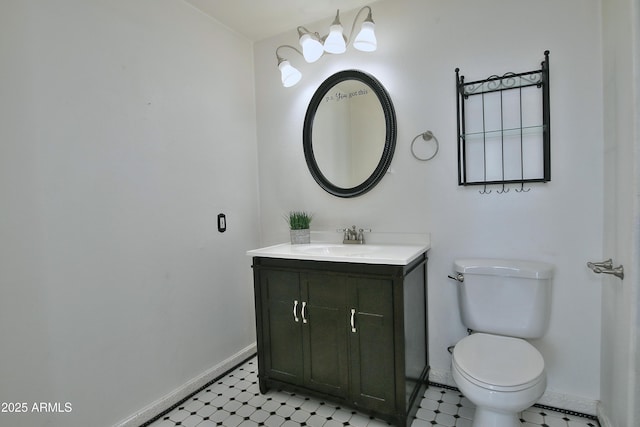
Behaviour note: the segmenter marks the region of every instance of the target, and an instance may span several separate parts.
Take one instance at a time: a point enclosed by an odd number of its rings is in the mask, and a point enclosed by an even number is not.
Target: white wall
[[[622,264],[625,269],[625,279],[621,280],[611,276],[604,278],[602,290],[602,324],[601,403],[599,413],[604,427],[636,426],[640,421],[640,356],[638,352],[640,328],[639,312],[640,298],[640,150],[640,104],[640,45],[638,41],[640,26],[640,3],[636,0],[603,1],[604,101],[604,126],[605,144],[604,151],[605,181],[604,228],[605,232],[604,251],[606,258],[613,258],[616,266]]]
[[[46,402],[71,402],[73,412],[62,414],[0,414],[0,426],[108,426],[122,420],[255,342],[250,268],[244,252],[259,243],[252,45],[180,0],[78,0],[38,1],[4,0],[0,5],[0,198],[0,338],[0,402]],[[227,213],[228,232],[218,234],[215,217],[221,212]]]
[[[354,224],[380,231],[431,232],[432,246],[429,263],[430,359],[436,378],[446,378],[451,360],[446,348],[464,336],[465,330],[460,322],[454,284],[446,278],[456,257],[470,256],[511,257],[549,261],[556,265],[551,323],[547,335],[535,344],[543,353],[548,369],[548,388],[553,404],[594,413],[600,385],[600,279],[587,269],[585,263],[602,257],[602,219],[603,165],[601,19],[599,0],[545,0],[534,3],[497,0],[474,2],[458,0],[383,0],[373,4],[379,48],[373,55],[352,50],[341,56],[326,56],[317,63],[309,65],[289,50],[280,51],[303,73],[303,80],[295,87],[286,89],[281,86],[274,51],[279,44],[296,44],[295,30],[256,44],[255,50],[259,167],[261,202],[262,244],[271,244],[288,240],[282,214],[292,209],[306,209],[315,213],[312,229],[330,230]],[[526,71],[539,67],[545,49],[550,49],[551,79],[551,100],[552,182],[533,186],[531,192],[481,195],[476,188],[457,187],[456,151],[455,68],[459,67],[468,81],[506,72]],[[376,76],[391,94],[398,118],[398,143],[390,172],[373,191],[355,199],[339,199],[324,192],[312,179],[304,161],[301,138],[305,109],[316,87],[333,72],[350,68],[362,69]],[[440,141],[440,154],[430,162],[418,162],[408,150],[413,137],[430,129]],[[325,32],[333,17],[306,27],[314,31]],[[349,29],[355,11],[342,13],[344,27]]]

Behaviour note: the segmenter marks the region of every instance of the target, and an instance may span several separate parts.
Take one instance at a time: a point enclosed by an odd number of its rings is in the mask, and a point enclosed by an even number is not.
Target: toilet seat
[[[464,338],[457,343],[453,352],[453,365],[464,378],[480,387],[494,391],[513,392],[529,388],[541,381],[544,377],[544,359],[537,349],[523,339],[480,333],[475,333]]]

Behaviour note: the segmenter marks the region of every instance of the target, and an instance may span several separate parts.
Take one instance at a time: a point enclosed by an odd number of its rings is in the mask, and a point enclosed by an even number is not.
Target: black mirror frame
[[[374,77],[364,72],[357,70],[345,70],[336,73],[329,77],[321,84],[312,97],[305,116],[303,131],[303,142],[304,154],[309,171],[320,187],[334,196],[346,198],[359,196],[369,191],[378,184],[388,170],[394,154],[397,136],[397,125],[395,111],[390,96],[382,84]],[[372,174],[362,184],[349,188],[339,187],[330,182],[320,171],[313,152],[312,141],[313,124],[318,107],[330,89],[344,80],[358,80],[370,86],[379,99],[383,110],[386,126],[385,143],[381,159]]]

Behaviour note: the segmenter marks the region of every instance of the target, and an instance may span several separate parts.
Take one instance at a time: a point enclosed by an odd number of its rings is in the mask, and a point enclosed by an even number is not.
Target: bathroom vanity
[[[428,372],[427,325],[427,245],[293,245],[285,244],[247,252],[253,259],[259,377],[260,391],[265,394],[268,389],[290,389],[345,404],[400,426],[410,425],[427,385]]]

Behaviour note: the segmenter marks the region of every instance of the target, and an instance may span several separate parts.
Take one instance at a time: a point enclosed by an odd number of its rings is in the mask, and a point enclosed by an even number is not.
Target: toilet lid
[[[537,382],[544,373],[544,360],[538,350],[529,343],[523,339],[479,333],[475,333],[464,338],[456,344],[453,354],[453,359],[462,374],[470,380],[484,387],[494,389],[519,389],[526,388],[529,384]]]

